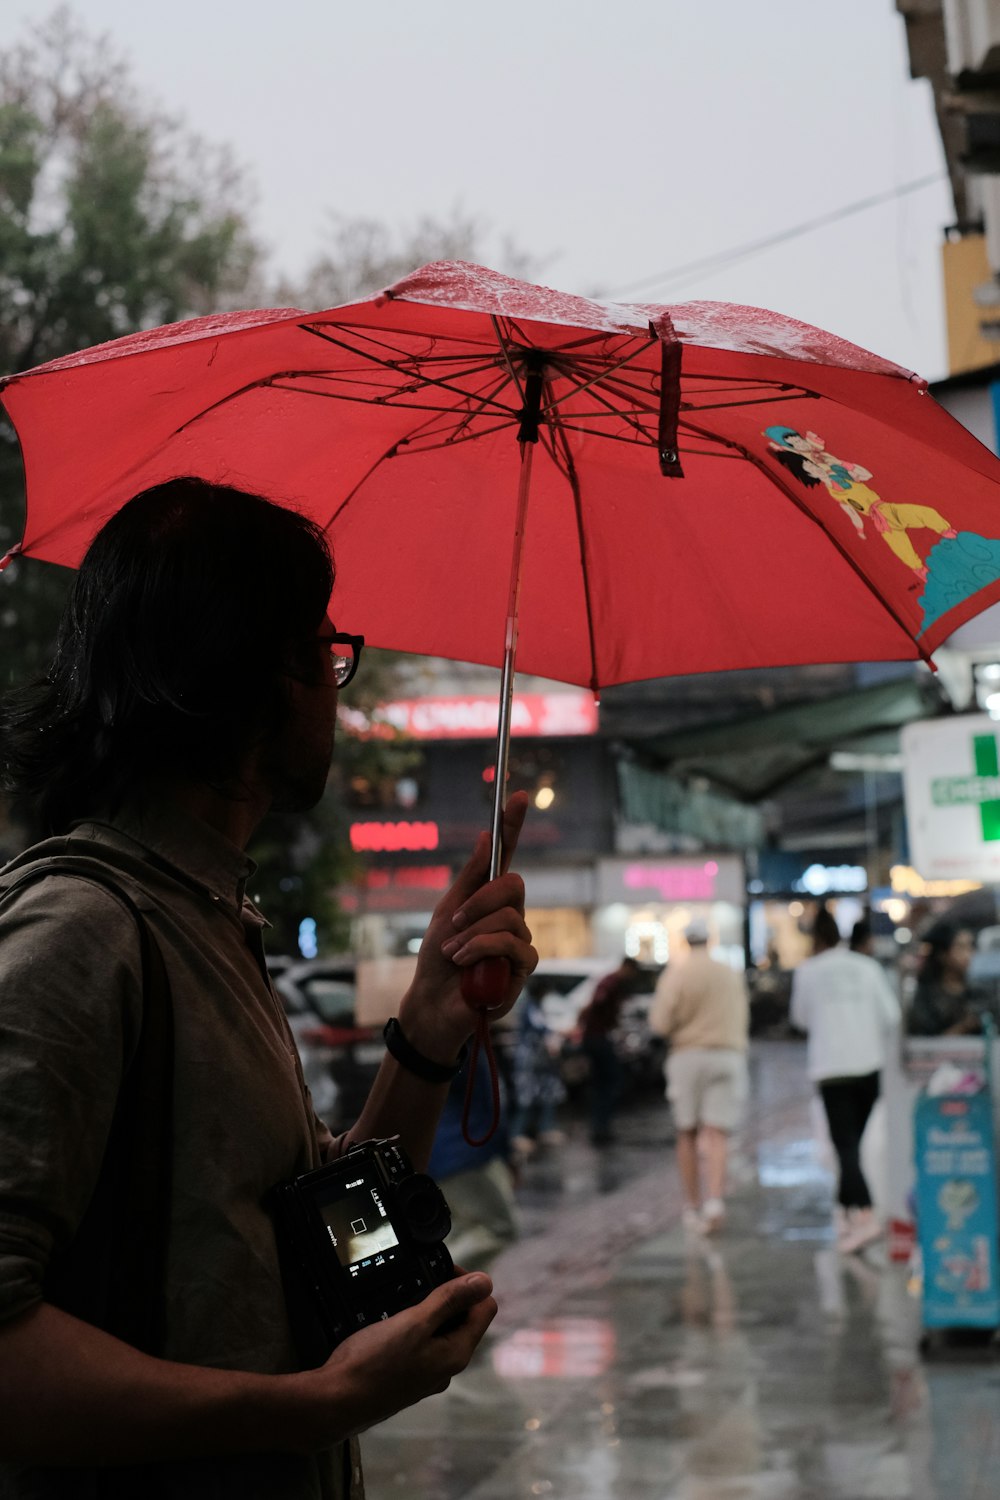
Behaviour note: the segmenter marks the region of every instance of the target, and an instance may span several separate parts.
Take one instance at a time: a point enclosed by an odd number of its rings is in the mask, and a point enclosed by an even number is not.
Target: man
[[[590,1137],[593,1144],[603,1146],[613,1142],[612,1121],[621,1086],[621,1065],[612,1035],[618,1025],[623,1003],[636,992],[640,968],[635,958],[625,957],[617,968],[599,981],[590,1000],[581,1013],[578,1022],[583,1049],[590,1063]]]
[[[792,1024],[808,1034],[808,1072],[820,1091],[840,1169],[837,1223],[838,1248],[845,1253],[857,1253],[879,1239],[882,1232],[860,1162],[861,1137],[878,1096],[889,1034],[900,1026],[900,1005],[879,963],[870,957],[843,949],[835,917],[821,906],[812,925],[813,956],[801,963],[794,973],[791,1001]]]
[[[749,1001],[744,976],[708,956],[708,926],[698,918],[685,929],[690,952],[686,960],[670,963],[658,982],[650,1015],[651,1030],[671,1042],[666,1065],[667,1092],[677,1133],[677,1159],[685,1202],[684,1227],[714,1234],[724,1223],[728,1137],[741,1121],[747,1093],[746,1053],[749,1017]],[[701,1156],[704,1160],[705,1190],[702,1194]]]
[[[489,1278],[460,1276],[415,1307],[348,1337],[321,1368],[301,1370],[291,1339],[267,1197],[271,1187],[342,1153],[352,1142],[398,1134],[418,1170],[426,1161],[452,1073],[474,1022],[459,990],[462,969],[489,954],[510,960],[509,1010],[534,964],[519,878],[506,873],[488,884],[488,834],[435,911],[387,1054],[357,1126],[335,1141],[313,1114],[287,1025],[265,975],[260,916],[243,892],[254,867],[243,850],[268,810],[309,808],[324,792],[340,688],[353,676],[362,639],[339,634],[326,615],[334,574],[321,531],[297,515],[239,490],[178,478],[135,497],[99,532],[78,574],[48,678],[5,703],[1,727],[4,781],[56,840],[34,848],[0,879],[0,1040],[0,1496],[287,1497],[334,1500],[361,1486],[353,1440],[356,1433],[445,1386],[467,1363],[495,1313]],[[107,1178],[102,1162],[148,1019],[151,953],[140,945],[137,910],[166,972],[173,1025],[172,1102],[164,1286],[145,1289],[164,1306],[160,1347],[140,1350],[79,1313],[62,1291]],[[98,879],[44,872],[48,853],[108,872],[132,908]],[[515,847],[526,803],[512,797],[503,826],[507,852]],[[110,1237],[137,1230],[128,1206],[112,1202]],[[106,1284],[94,1300],[113,1304],[121,1288]],[[44,877],[9,892],[27,869]]]

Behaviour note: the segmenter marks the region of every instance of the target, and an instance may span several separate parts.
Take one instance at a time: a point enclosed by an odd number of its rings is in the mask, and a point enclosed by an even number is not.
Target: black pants
[[[875,1072],[863,1076],[822,1080],[819,1086],[827,1117],[832,1141],[837,1154],[840,1168],[839,1203],[846,1208],[871,1206],[871,1196],[860,1165],[860,1143],[870,1114],[879,1094],[880,1074]]]
[[[621,1091],[621,1066],[615,1046],[608,1035],[596,1035],[584,1038],[582,1046],[590,1061],[590,1128],[591,1138],[594,1143],[603,1144],[611,1140],[614,1111]]]

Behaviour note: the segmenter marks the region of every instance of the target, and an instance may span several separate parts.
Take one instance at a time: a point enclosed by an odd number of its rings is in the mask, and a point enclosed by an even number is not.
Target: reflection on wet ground
[[[724,1235],[710,1241],[683,1235],[668,1127],[661,1100],[627,1111],[619,1125],[620,1144],[601,1153],[591,1149],[578,1123],[561,1152],[529,1164],[520,1188],[527,1236],[493,1267],[502,1312],[472,1367],[442,1396],[401,1414],[363,1439],[369,1500],[418,1495],[423,1500],[502,1500],[546,1495],[561,1500],[903,1500],[983,1500],[1000,1492],[1000,1368],[992,1365],[922,1365],[917,1354],[920,1310],[907,1293],[905,1271],[886,1266],[879,1250],[863,1258],[838,1256],[830,1232],[830,1179],[814,1148],[801,1050],[781,1043],[760,1045],[755,1056],[755,1117],[736,1148],[731,1212]]]

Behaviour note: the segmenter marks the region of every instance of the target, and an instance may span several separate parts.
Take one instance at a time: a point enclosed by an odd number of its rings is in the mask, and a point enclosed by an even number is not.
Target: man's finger
[[[500,873],[506,873],[516,849],[520,833],[529,805],[527,792],[520,791],[511,795],[505,806],[502,819],[502,856]]]
[[[488,833],[480,833],[468,860],[459,872],[449,890],[439,905],[444,909],[456,909],[471,895],[482,886],[488,877],[489,867],[490,843]]]
[[[490,838],[488,833],[481,833],[466,864],[458,874],[445,899],[449,904],[456,908],[485,883],[489,875],[490,852]],[[506,872],[513,856],[528,807],[528,796],[524,791],[512,794],[505,807],[501,827],[503,851],[502,855],[501,874]]]
[[[493,933],[509,933],[516,939],[530,945],[532,934],[521,911],[515,907],[490,911],[479,918],[473,917],[471,901],[465,909],[468,920],[460,933],[447,939],[440,947],[444,957],[454,957],[462,946],[474,938],[486,936]]]
[[[492,1283],[489,1277],[482,1273],[473,1273],[444,1283],[429,1294],[419,1306],[431,1328],[435,1330],[447,1323],[459,1318],[479,1303],[490,1297],[492,1292]]]

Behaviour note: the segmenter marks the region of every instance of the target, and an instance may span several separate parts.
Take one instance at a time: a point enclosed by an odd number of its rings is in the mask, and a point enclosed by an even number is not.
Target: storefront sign
[[[911,856],[916,870],[926,879],[964,879],[983,882],[1000,880],[1000,753],[998,749],[998,723],[986,715],[963,715],[944,719],[905,725],[900,736],[904,760],[904,790]]]
[[[435,850],[439,845],[439,831],[437,823],[412,821],[384,822],[354,822],[350,827],[350,841],[352,849],[357,852],[412,852]]]
[[[380,706],[375,723],[355,710],[342,710],[343,721],[358,735],[375,736],[400,732],[414,739],[439,740],[463,738],[490,739],[497,735],[498,701],[497,696],[471,696],[429,697],[396,701]],[[593,695],[586,692],[515,694],[512,706],[512,731],[514,735],[555,737],[594,734],[598,725],[598,709]]]
[[[980,882],[971,880],[926,880],[911,866],[895,865],[890,870],[891,892],[915,898],[952,898],[969,891],[981,888]]]
[[[338,891],[338,901],[343,909],[353,914],[365,912],[422,911],[432,907],[451,882],[452,872],[448,864],[369,869],[361,872],[356,881]]]
[[[950,1095],[921,1098],[916,1111],[917,1218],[924,1273],[923,1320],[925,1327],[995,1327],[1000,1321],[1000,1287],[998,1283],[996,1174],[993,1121],[990,1096],[986,1090],[971,1096]]]
[[[836,894],[858,893],[866,890],[868,885],[867,872],[863,867],[851,865],[826,866],[815,863],[807,867],[801,876],[792,886],[795,891],[817,896]]]
[[[601,861],[598,868],[598,901],[602,904],[618,902],[634,905],[650,902],[668,903],[721,900],[742,906],[745,899],[743,862],[734,856],[718,856],[714,858],[610,860]]]

